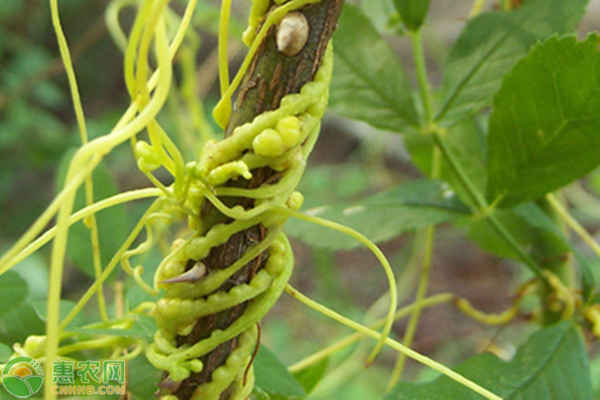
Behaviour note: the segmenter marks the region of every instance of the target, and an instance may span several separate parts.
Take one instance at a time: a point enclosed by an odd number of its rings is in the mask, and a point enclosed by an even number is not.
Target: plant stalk
[[[254,56],[246,73],[237,91],[233,97],[233,109],[225,131],[225,137],[231,136],[237,127],[249,122],[262,113],[278,108],[283,97],[290,94],[299,93],[301,88],[313,79],[320,65],[328,43],[335,29],[342,8],[343,0],[323,0],[300,9],[310,25],[308,41],[302,51],[291,57],[277,51],[275,37],[277,31],[275,26],[271,27]],[[180,400],[190,399],[198,386],[212,381],[212,373],[225,363],[229,356],[238,346],[239,336],[227,341],[199,359],[205,367],[200,372],[194,373],[173,388],[169,383],[169,375],[165,373],[160,387],[162,396],[171,395]],[[207,274],[214,270],[222,270],[233,264],[245,253],[247,249],[258,241],[262,241],[268,233],[268,229],[261,225],[257,225],[233,235],[226,243],[213,248],[208,256],[201,261],[207,266]],[[191,346],[209,337],[216,330],[225,330],[243,314],[250,302],[246,302],[229,309],[198,319],[189,335],[176,337],[178,344]],[[249,283],[257,272],[265,266],[269,255],[265,252],[249,262],[228,281],[223,284],[217,291],[229,291],[235,286]],[[251,181],[232,180],[224,186],[252,189],[279,178],[276,172],[269,167],[253,170]],[[203,224],[201,234],[206,234],[214,225],[231,222],[230,219],[208,202],[199,212],[202,216]],[[253,208],[254,199],[241,197],[237,198],[223,196],[222,201],[229,207],[240,206],[246,209]],[[220,400],[229,400],[231,391],[230,387],[221,393]],[[194,265],[198,260],[189,260],[188,265]]]

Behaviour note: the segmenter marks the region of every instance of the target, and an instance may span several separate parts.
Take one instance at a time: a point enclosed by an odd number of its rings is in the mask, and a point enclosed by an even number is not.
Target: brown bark
[[[301,87],[312,80],[321,63],[327,45],[334,31],[342,8],[343,0],[324,0],[316,4],[307,6],[300,10],[308,20],[310,28],[308,41],[304,48],[295,56],[287,56],[277,51],[275,39],[276,28],[272,27],[263,41],[252,62],[233,100],[233,111],[225,132],[226,137],[231,135],[236,127],[251,121],[260,113],[278,108],[282,98],[288,94],[299,93]],[[209,382],[215,369],[224,364],[228,356],[237,346],[239,338],[233,338],[201,358],[205,368],[199,373],[194,373],[180,384],[169,383],[168,376],[160,385],[162,394],[173,394],[183,400],[191,398],[194,391],[200,384]],[[216,269],[224,269],[241,257],[249,246],[261,241],[266,236],[266,228],[259,225],[232,236],[227,243],[212,249],[208,257],[202,260],[209,272]],[[244,303],[225,311],[199,319],[190,335],[178,337],[179,344],[193,344],[208,337],[216,329],[225,329],[242,315],[248,304]],[[237,285],[249,282],[264,265],[269,256],[266,252],[250,262],[228,280],[219,290],[228,290]],[[230,181],[225,185],[232,186],[254,188],[268,182],[274,183],[279,179],[279,175],[266,167],[253,172],[253,177],[249,182],[241,180]],[[212,206],[208,205],[201,211],[206,232],[217,223],[230,221]],[[247,209],[253,207],[253,199],[227,198],[222,199],[228,205],[241,205]],[[227,400],[230,396],[227,391],[221,395],[221,400]],[[187,265],[190,269],[198,260],[189,260]]]

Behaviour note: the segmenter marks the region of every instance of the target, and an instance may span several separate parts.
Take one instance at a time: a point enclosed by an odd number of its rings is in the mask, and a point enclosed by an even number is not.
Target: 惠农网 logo
[[[9,393],[17,397],[26,398],[31,396],[39,391],[43,384],[44,378],[44,374],[43,369],[37,361],[27,356],[18,356],[10,360],[5,366],[2,371],[2,381],[5,388]]]

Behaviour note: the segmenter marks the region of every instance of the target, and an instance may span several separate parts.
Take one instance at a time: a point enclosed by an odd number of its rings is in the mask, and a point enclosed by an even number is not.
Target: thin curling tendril
[[[52,361],[56,358],[58,345],[59,324],[58,305],[61,295],[61,286],[68,231],[68,222],[74,202],[75,192],[67,194],[58,214],[57,232],[52,251],[48,303],[47,334],[46,354],[48,359],[47,368],[50,368]],[[71,181],[79,170],[93,157],[98,153],[105,154],[111,151],[113,147],[135,134],[145,126],[147,121],[142,122],[144,117],[152,120],[166,99],[171,78],[170,60],[163,56],[159,61],[161,72],[164,76],[163,85],[159,85],[153,99],[143,111],[131,123],[128,130],[117,131],[109,136],[102,137],[81,147],[74,156],[68,169],[66,182]],[[158,52],[166,55],[167,42],[166,29],[162,18],[157,25],[156,33],[157,37],[156,41]],[[56,397],[52,392],[51,384],[46,384],[44,388],[45,398],[52,399]]]
[[[502,398],[447,367],[413,350],[390,338],[386,338],[385,343],[390,347],[427,366],[432,369],[437,371],[460,384],[480,394],[488,400],[503,400]],[[285,289],[290,295],[316,311],[365,335],[379,340],[382,335],[371,329],[353,321],[314,301],[304,295],[294,288],[289,285]]]
[[[233,219],[248,219],[253,217],[257,214],[264,213],[270,211],[278,212],[294,218],[335,230],[356,239],[368,248],[380,262],[384,269],[390,289],[390,304],[381,337],[374,349],[367,359],[366,364],[372,363],[374,359],[383,346],[386,338],[388,337],[395,319],[394,314],[396,309],[397,299],[397,287],[393,271],[386,257],[376,245],[363,235],[352,229],[337,223],[316,217],[307,215],[273,203],[264,203],[260,206],[248,211],[241,209],[230,209],[209,191],[207,191],[206,195],[212,203],[224,214]]]
[[[151,13],[143,16],[146,26],[149,20],[153,26],[144,28],[143,43],[134,50],[147,57],[147,49],[154,43],[158,68],[149,79],[142,68],[138,68],[138,76],[147,77],[140,80],[148,96],[132,98],[132,103],[112,131],[107,135],[88,142],[83,107],[81,103],[74,70],[70,57],[67,41],[61,27],[57,0],[50,0],[52,20],[71,89],[75,112],[82,137],[83,144],[72,159],[63,188],[51,204],[19,240],[0,260],[0,275],[54,238],[51,266],[46,337],[31,337],[32,342],[38,343],[47,366],[59,355],[69,351],[69,347],[59,347],[59,342],[67,337],[61,332],[96,292],[100,293],[102,284],[110,274],[136,238],[141,228],[147,226],[153,215],[145,215],[114,257],[105,270],[101,271],[99,258],[95,253],[96,280],[62,323],[58,324],[58,302],[61,296],[61,281],[68,229],[75,222],[81,219],[92,229],[92,243],[98,244],[94,236],[96,212],[120,203],[147,197],[157,197],[157,192],[152,189],[135,193],[127,193],[93,204],[91,178],[93,170],[112,149],[147,127],[151,129],[156,114],[160,111],[169,91],[171,74],[171,60],[182,41],[189,25],[196,0],[190,0],[170,47],[163,15],[167,2],[145,1],[144,4],[153,4]],[[184,198],[185,186],[183,159],[178,156],[178,150],[159,126],[154,124],[155,129],[151,134],[166,149],[173,160],[165,159],[165,165],[174,171],[177,183],[182,183],[183,190],[169,191]],[[77,190],[85,181],[88,207],[72,215],[74,196]],[[57,226],[38,238],[34,239],[58,212]],[[55,397],[45,385],[45,397],[50,399]],[[92,348],[91,342],[81,344],[81,348]],[[140,59],[139,54],[129,54],[134,58]],[[115,356],[125,347],[120,346]],[[102,313],[103,307],[102,300],[100,306]],[[133,354],[140,353],[138,348]],[[177,204],[182,209],[184,204]]]
[[[36,222],[7,254],[2,259],[0,268],[6,269],[5,264],[31,242],[53,215],[58,212],[56,235],[53,245],[49,289],[46,350],[48,366],[57,354],[59,337],[58,310],[58,302],[61,296],[61,284],[69,221],[73,205],[75,191],[90,174],[106,154],[116,146],[134,135],[150,123],[161,108],[167,96],[171,78],[171,59],[163,16],[154,17],[156,27],[145,32],[154,37],[159,68],[155,75],[154,84],[150,78],[150,87],[157,87],[144,108],[138,104],[131,107],[110,134],[86,143],[77,151],[70,164],[65,182],[65,187],[53,204]],[[60,24],[57,0],[51,0],[51,12],[60,48],[68,49]],[[73,70],[68,53],[61,52],[68,72]],[[46,398],[51,399],[56,397],[51,392],[51,385],[46,385],[44,391]],[[80,122],[84,121],[83,114],[78,108],[78,100],[75,93],[76,112]],[[159,4],[151,10],[157,15],[161,15],[163,11]],[[182,40],[182,34],[175,35],[175,49]],[[178,33],[187,31],[187,26],[180,26]],[[188,24],[192,13],[186,12]],[[76,87],[73,73],[72,78],[72,88]],[[139,115],[135,116],[136,109],[140,109]],[[144,48],[139,49],[144,55]],[[96,282],[101,281],[98,276]],[[95,285],[98,290],[100,285]]]

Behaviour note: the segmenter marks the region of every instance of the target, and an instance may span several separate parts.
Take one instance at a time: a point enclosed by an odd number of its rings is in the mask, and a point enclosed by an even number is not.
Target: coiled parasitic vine
[[[295,191],[320,130],[320,121],[326,108],[334,54],[329,41],[341,8],[341,1],[313,1],[292,1],[268,10],[254,6],[251,24],[257,12],[263,12],[265,21],[253,41],[264,38],[260,47],[254,46],[250,53],[256,52],[237,95],[224,140],[207,142],[198,162],[187,165],[188,204],[200,214],[199,222],[191,220],[197,234],[186,240],[175,241],[171,252],[161,264],[155,276],[155,285],[165,290],[165,296],[158,301],[153,313],[159,329],[147,353],[149,360],[165,373],[159,392],[162,399],[246,399],[253,387],[252,357],[258,338],[258,323],[282,293],[292,272],[293,257],[289,243],[282,231],[289,210],[298,210],[302,204],[302,195]],[[321,18],[321,25],[310,30],[300,24],[302,44],[290,44],[294,39],[294,26],[282,22],[288,15],[296,20],[301,12]],[[231,108],[226,94],[217,111],[217,120],[223,123]],[[266,72],[262,62],[270,54],[271,69]],[[302,10],[297,8],[316,2]],[[279,27],[268,25],[279,22]]]

